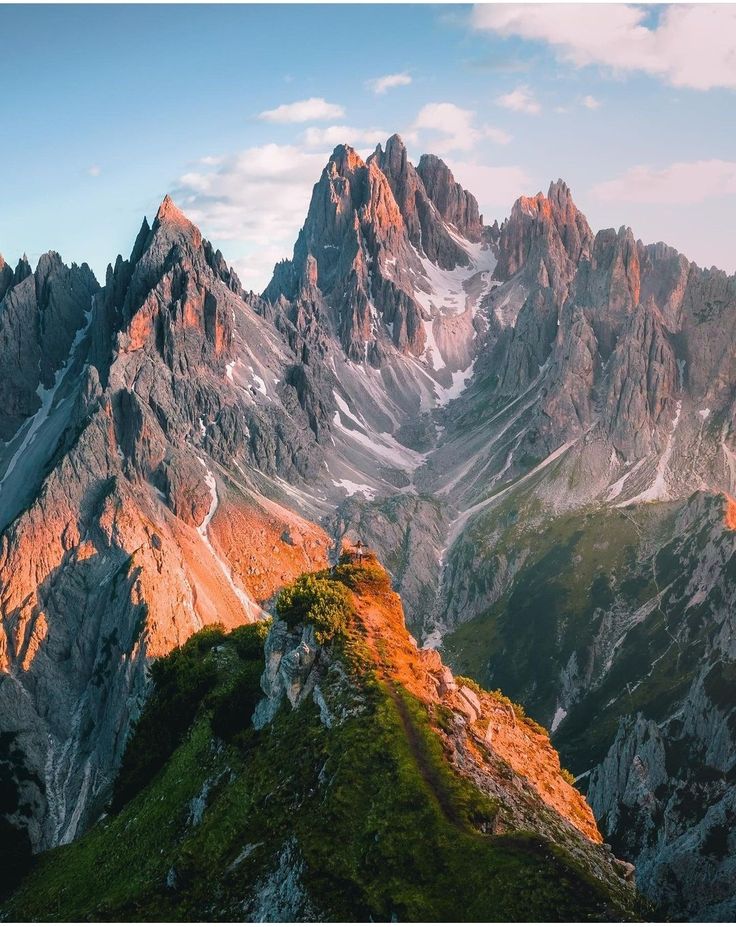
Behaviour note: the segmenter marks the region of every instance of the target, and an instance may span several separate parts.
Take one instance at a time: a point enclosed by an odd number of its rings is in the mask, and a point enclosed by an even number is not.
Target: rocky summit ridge
[[[86,833],[107,806],[129,736],[150,692],[149,665],[213,622],[232,629],[264,618],[282,588],[302,573],[327,568],[343,540],[361,539],[375,549],[403,599],[409,631],[455,669],[511,696],[548,727],[618,855],[636,863],[641,889],[675,915],[724,917],[735,911],[729,876],[734,827],[731,771],[736,760],[728,684],[732,672],[731,579],[734,536],[726,499],[736,495],[734,416],[736,277],[698,267],[666,244],[643,245],[628,228],[593,233],[564,182],[516,202],[505,222],[485,226],[475,199],[433,155],[412,166],[400,137],[394,136],[365,160],[347,145],[337,146],[318,180],[291,258],[278,264],[263,295],[248,294],[224,259],[167,196],[151,224],[144,220],[128,258],[117,257],[100,288],[86,265],[68,267],[53,253],[12,268],[0,260],[0,352],[7,375],[0,387],[0,723],[4,819],[14,839],[45,851]],[[509,738],[505,763],[529,748]],[[700,798],[685,808],[683,794],[696,787]],[[406,659],[422,675],[421,655]]]

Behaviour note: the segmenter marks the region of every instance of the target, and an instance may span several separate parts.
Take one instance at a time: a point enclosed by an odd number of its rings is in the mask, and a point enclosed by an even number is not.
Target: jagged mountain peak
[[[559,178],[557,181],[551,181],[548,190],[547,199],[551,201],[562,202],[572,198],[570,187],[563,179]]]
[[[184,238],[189,239],[194,247],[198,248],[202,245],[203,237],[199,229],[174,202],[170,195],[166,194],[158,210],[151,231],[155,237],[159,230],[164,230],[168,237]]]
[[[533,196],[521,196],[514,203],[510,216],[502,225],[499,241],[499,259],[496,271],[497,280],[507,280],[524,267],[528,276],[540,277],[540,261],[546,266],[541,278],[549,278],[551,268],[556,272],[551,275],[560,278],[560,286],[555,285],[559,295],[564,291],[580,261],[589,256],[594,237],[586,218],[576,205],[565,181],[559,180],[550,184],[547,197],[541,191]]]
[[[365,168],[366,164],[362,157],[348,144],[343,143],[336,146],[331,155],[326,166],[325,170],[331,173],[342,174],[350,174],[361,168]]]
[[[191,224],[188,219],[175,203],[171,195],[167,193],[164,197],[157,211],[155,222],[160,224],[166,222]]]
[[[289,325],[314,330],[315,311],[330,328],[351,360],[381,366],[391,341],[400,352],[421,356],[434,337],[426,326],[449,305],[453,311],[468,307],[468,294],[463,289],[462,272],[451,279],[441,273],[467,267],[467,277],[479,275],[470,300],[472,305],[461,327],[462,350],[455,347],[453,332],[439,334],[445,350],[434,346],[430,369],[467,367],[469,344],[476,338],[471,315],[484,285],[480,272],[493,263],[488,248],[480,259],[483,226],[476,199],[456,182],[446,163],[432,156],[423,156],[418,169],[410,162],[403,140],[395,133],[364,161],[351,146],[337,145],[314,189],[305,223],[296,242],[292,260],[278,264],[263,297],[274,306],[273,313],[287,316]]]

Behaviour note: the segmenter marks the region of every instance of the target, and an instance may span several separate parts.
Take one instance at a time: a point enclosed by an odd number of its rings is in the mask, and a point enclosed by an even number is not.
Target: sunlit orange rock
[[[725,514],[724,518],[726,527],[731,530],[736,530],[736,500],[728,494],[725,494]]]

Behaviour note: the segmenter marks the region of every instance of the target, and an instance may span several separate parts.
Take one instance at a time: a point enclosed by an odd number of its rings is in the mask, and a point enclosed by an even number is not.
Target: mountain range
[[[726,921],[736,915],[733,887],[736,798],[735,628],[736,474],[736,276],[698,267],[666,244],[644,245],[626,228],[593,233],[564,182],[517,201],[504,223],[485,224],[476,202],[439,158],[424,154],[415,168],[398,135],[364,160],[349,146],[336,147],[317,183],[291,259],[279,263],[263,295],[245,291],[235,272],[167,196],[151,225],[144,220],[128,259],[117,258],[101,288],[87,265],[67,267],[54,252],[12,268],[0,259],[0,554],[0,792],[8,839],[48,855],[51,880],[60,845],[98,839],[120,769],[151,705],[150,668],[215,623],[225,633],[267,617],[284,587],[334,564],[341,547],[360,541],[378,554],[403,602],[408,631],[424,648],[416,659],[442,662],[487,689],[500,689],[543,726],[593,809],[586,836],[592,846],[604,836],[616,857],[633,862],[640,891],[669,916]],[[543,819],[551,806],[569,828],[570,813],[536,777],[519,760],[529,746],[512,742],[503,756],[538,798],[536,814],[507,823],[571,848]],[[240,913],[270,917],[347,916],[345,907],[328,908],[319,892],[301,906],[260,909],[255,892]],[[291,836],[263,862],[285,880],[309,863]],[[467,737],[494,706],[484,700],[480,710],[450,704]],[[402,663],[388,675],[431,706]],[[266,641],[263,687],[269,696],[269,666],[277,620]],[[399,910],[368,904],[353,913],[381,917]],[[448,765],[467,777],[462,750],[455,748]],[[403,907],[402,916],[432,919],[433,909]],[[495,797],[513,808],[514,787]],[[110,905],[107,914],[148,911]],[[206,917],[204,901],[188,909]]]

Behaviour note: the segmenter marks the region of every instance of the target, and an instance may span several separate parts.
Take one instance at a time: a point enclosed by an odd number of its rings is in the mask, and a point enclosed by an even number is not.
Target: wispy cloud
[[[536,99],[532,91],[526,85],[521,85],[509,93],[500,95],[496,99],[496,103],[500,106],[510,110],[535,115],[541,113],[541,105]]]
[[[712,159],[689,162],[678,162],[659,169],[646,165],[634,166],[618,177],[598,184],[592,190],[594,196],[603,201],[666,205],[692,205],[713,198],[736,194],[736,162]]]
[[[316,127],[310,127],[306,129],[303,135],[304,144],[309,148],[318,148],[333,147],[342,143],[357,147],[366,145],[374,146],[383,139],[387,138],[390,133],[380,129],[368,128],[359,128],[343,125],[333,125],[322,128]]]
[[[425,105],[419,112],[411,129],[412,132],[423,131],[432,133],[431,145],[436,154],[444,154],[450,151],[469,151],[476,147],[479,141],[486,138],[497,144],[508,144],[513,138],[502,129],[485,125],[477,126],[475,122],[476,115],[474,111],[462,108],[450,102],[434,102]]]
[[[385,75],[366,81],[366,86],[378,95],[384,94],[389,90],[397,87],[410,85],[412,82],[412,76],[407,72],[402,72]]]
[[[344,116],[345,112],[342,106],[327,101],[323,98],[312,97],[312,98],[281,105],[271,110],[267,110],[259,114],[259,119],[269,122],[287,124],[338,119]]]
[[[600,65],[620,72],[639,71],[658,77],[672,85],[705,90],[716,87],[736,88],[736,4],[671,5],[660,7],[656,25],[646,24],[652,8],[623,4],[479,4],[474,7],[471,21],[475,29],[547,43],[555,49],[560,59],[575,66]]]
[[[201,226],[206,235],[218,241],[240,243],[242,257],[233,260],[246,288],[261,289],[268,283],[275,261],[290,255],[296,235],[306,216],[312,189],[328,158],[327,152],[312,152],[295,145],[268,144],[249,148],[221,159],[210,167],[205,165],[182,176],[173,192],[174,198],[192,220]]]
[[[597,98],[592,95],[588,94],[583,97],[581,102],[584,107],[590,110],[595,110],[599,109],[602,104]]]
[[[101,167],[97,164],[91,164],[87,169],[87,174],[92,177],[98,177],[102,172]]]

